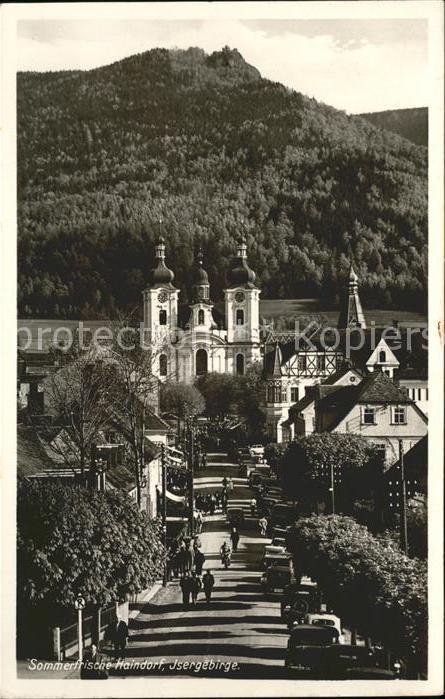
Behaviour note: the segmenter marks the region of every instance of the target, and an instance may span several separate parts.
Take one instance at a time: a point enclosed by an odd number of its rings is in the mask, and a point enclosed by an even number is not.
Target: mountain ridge
[[[426,149],[266,79],[235,50],[227,48],[210,55],[195,47],[186,51],[157,49],[88,71],[18,74],[18,171],[19,311],[22,316],[93,317],[137,304],[152,265],[154,241],[159,234],[159,218],[168,247],[168,264],[175,270],[184,301],[187,297],[188,273],[197,244],[202,245],[215,299],[220,298],[235,243],[242,230],[248,238],[250,263],[257,273],[265,297],[319,296],[332,300],[341,288],[349,266],[349,250],[354,253],[366,306],[423,308],[426,291],[426,252],[427,230]]]

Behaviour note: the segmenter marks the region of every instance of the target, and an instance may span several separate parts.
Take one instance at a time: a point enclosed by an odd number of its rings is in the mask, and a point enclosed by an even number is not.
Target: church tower
[[[189,324],[191,329],[197,331],[208,331],[216,327],[212,314],[213,303],[210,299],[210,287],[207,273],[203,267],[203,254],[201,248],[196,256],[192,272],[192,294],[191,298],[192,302],[190,306],[191,312]]]
[[[349,327],[357,327],[366,329],[366,323],[358,291],[358,277],[351,263],[349,277],[348,290],[342,301],[338,324],[338,329],[345,329]]]
[[[165,240],[160,236],[155,252],[157,264],[151,271],[149,279],[149,285],[143,292],[144,322],[144,341],[151,346],[154,352],[154,363],[153,370],[161,379],[171,377],[175,372],[174,354],[171,345],[175,341],[178,322],[178,298],[179,290],[173,286],[174,274],[165,264]]]
[[[260,360],[259,296],[261,291],[255,285],[256,275],[247,263],[247,245],[243,238],[237,248],[237,255],[227,275],[227,287],[224,291],[225,297],[225,311],[227,330],[227,341],[232,347],[231,357],[229,357],[228,368],[229,373],[244,374],[247,364]]]

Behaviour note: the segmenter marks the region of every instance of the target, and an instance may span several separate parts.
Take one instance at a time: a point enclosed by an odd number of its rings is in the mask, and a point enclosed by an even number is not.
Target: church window
[[[236,372],[239,376],[244,374],[244,355],[240,353],[241,354],[237,354],[236,359]]]
[[[243,325],[244,323],[244,311],[241,309],[237,309],[236,312],[236,325]]]
[[[379,353],[379,363],[385,363],[386,361],[386,352],[383,350],[382,349]]]
[[[196,353],[196,375],[199,376],[206,374],[208,370],[208,358],[207,353],[205,349],[198,349]]]
[[[198,325],[204,325],[204,321],[205,319],[204,314],[204,310],[202,309],[201,308],[198,312]]]
[[[159,324],[162,325],[167,325],[167,311],[164,309],[163,309],[159,311]]]
[[[159,364],[160,376],[167,376],[168,363],[166,354],[161,354],[159,358]]]

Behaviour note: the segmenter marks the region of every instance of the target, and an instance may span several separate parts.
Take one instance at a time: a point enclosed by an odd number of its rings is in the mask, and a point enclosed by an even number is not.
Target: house
[[[315,431],[316,425],[316,402],[325,396],[336,391],[339,387],[357,385],[362,381],[363,375],[349,364],[345,363],[345,365],[322,382],[306,389],[306,393],[302,399],[289,408],[289,418],[282,423],[283,431],[283,441],[288,441],[293,439],[297,436],[305,436]]]
[[[400,441],[406,454],[418,442],[427,435],[427,418],[413,400],[407,396],[406,389],[399,387],[382,371],[376,370],[363,379],[357,386],[344,386],[317,401],[315,405],[315,413],[316,431],[320,432],[324,431],[359,434],[376,444],[384,453],[385,464],[391,465],[398,459]]]

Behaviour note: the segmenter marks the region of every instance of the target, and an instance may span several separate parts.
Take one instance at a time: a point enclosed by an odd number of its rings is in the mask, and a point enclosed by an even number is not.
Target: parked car
[[[288,565],[284,566],[270,565],[260,578],[260,584],[264,592],[273,592],[276,590],[284,590],[285,587],[294,581],[294,578],[292,568]]]
[[[269,545],[265,545],[264,554],[282,553],[286,551],[286,542],[285,538],[278,537],[274,537]]]
[[[283,526],[292,525],[297,518],[298,514],[297,507],[292,505],[277,503],[273,507],[271,515],[273,527],[277,526]]]
[[[400,679],[400,677],[393,671],[381,668],[370,668],[366,667],[362,668],[358,667],[355,667],[346,669],[345,674],[345,680],[389,680]]]
[[[293,569],[292,555],[286,552],[279,553],[265,553],[262,560],[262,565],[265,569],[273,565],[280,566],[285,566],[287,565]]]
[[[264,452],[265,450],[263,445],[258,444],[250,446],[250,452],[251,456],[259,456],[263,457],[264,456]]]
[[[299,625],[290,632],[285,659],[285,667],[292,671],[293,676],[298,676],[304,678],[311,678],[316,677],[321,679],[323,676],[327,648],[336,642],[336,630],[332,627],[319,627],[312,625]]]
[[[227,515],[226,513],[228,523],[232,526],[239,527],[241,528],[244,524],[245,520],[244,513],[244,509],[237,507],[228,507],[227,510]]]
[[[305,584],[295,585],[285,589],[281,603],[281,616],[288,624],[293,625],[293,622],[303,623],[305,615],[310,612],[314,612],[318,611],[318,589],[315,583],[311,585]]]
[[[346,679],[346,671],[353,668],[366,669],[374,669],[378,667],[378,657],[374,650],[365,646],[351,645],[350,644],[344,645],[337,644],[328,647],[326,650],[326,669],[326,679],[331,679],[335,680]]]
[[[315,613],[308,613],[305,618],[305,624],[312,625],[333,627],[337,629],[339,636],[339,643],[342,643],[343,639],[341,626],[341,622],[339,617],[335,615],[321,612]]]

